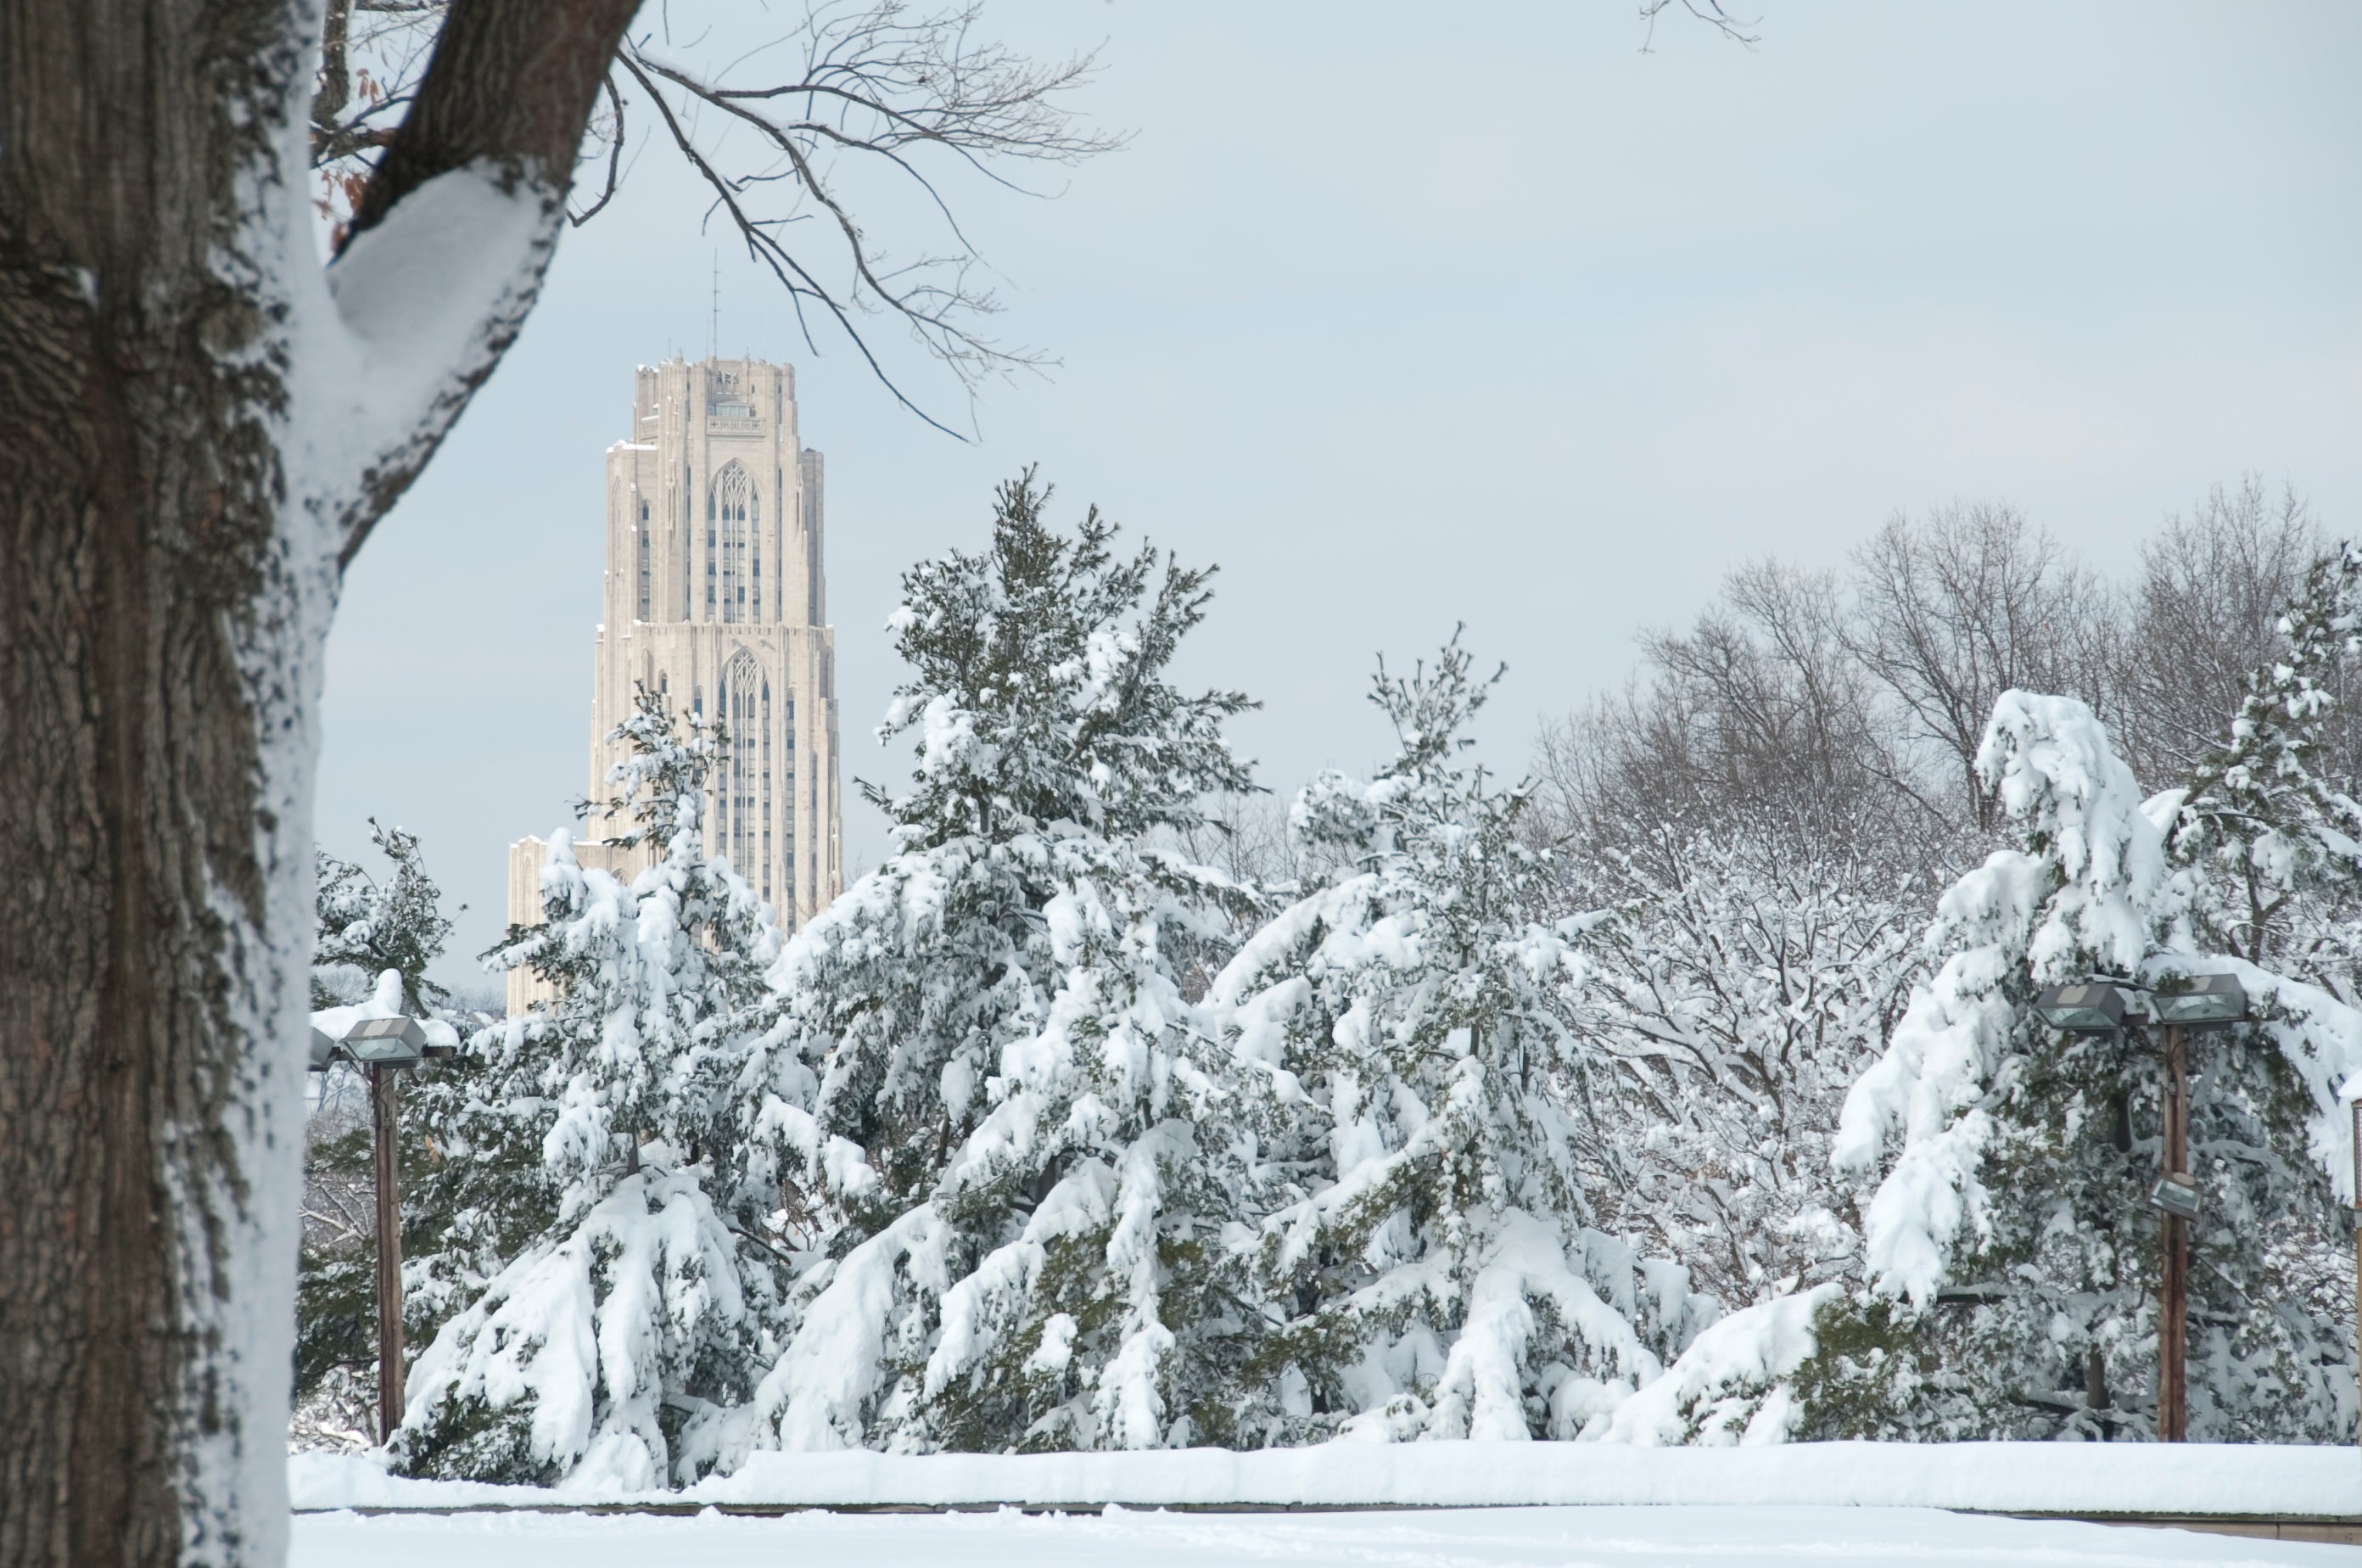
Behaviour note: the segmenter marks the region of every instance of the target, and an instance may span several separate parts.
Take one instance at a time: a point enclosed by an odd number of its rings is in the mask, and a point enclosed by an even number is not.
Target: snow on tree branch
[[[1093,52],[1036,61],[983,35],[980,4],[920,12],[897,0],[815,1],[792,26],[773,36],[731,33],[732,60],[714,33],[738,21],[726,12],[700,26],[670,7],[620,41],[599,88],[601,102],[575,154],[599,184],[568,216],[579,225],[607,207],[625,174],[627,137],[635,127],[679,157],[712,195],[710,209],[788,295],[814,353],[822,323],[840,332],[898,402],[940,429],[877,351],[870,318],[900,325],[922,352],[947,369],[971,397],[986,379],[1043,364],[1039,353],[995,341],[982,326],[999,308],[980,251],[957,217],[950,182],[972,178],[1013,193],[1045,195],[1013,171],[1032,165],[1070,166],[1122,145],[1121,136],[1083,128],[1067,101],[1095,72]],[[374,171],[426,77],[448,0],[337,0],[330,9],[309,135],[321,212],[342,234],[359,222]],[[898,258],[862,215],[900,202],[899,183],[940,224],[944,245]]]

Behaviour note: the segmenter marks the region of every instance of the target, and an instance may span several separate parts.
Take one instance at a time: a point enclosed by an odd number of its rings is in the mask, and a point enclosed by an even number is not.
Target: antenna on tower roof
[[[713,253],[712,265],[712,302],[709,325],[709,337],[707,359],[711,361],[718,352],[718,320],[719,300],[718,249]]]

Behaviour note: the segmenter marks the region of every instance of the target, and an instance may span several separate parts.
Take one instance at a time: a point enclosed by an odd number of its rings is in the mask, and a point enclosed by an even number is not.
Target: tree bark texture
[[[284,1554],[284,1469],[310,927],[311,791],[319,661],[342,559],[418,468],[513,333],[522,312],[486,323],[481,353],[410,430],[400,474],[299,478],[286,441],[304,418],[298,304],[328,298],[314,262],[304,137],[321,17],[308,0],[0,0],[0,1565],[276,1562]],[[458,0],[449,25],[464,70],[437,60],[421,103],[505,105],[418,128],[372,219],[439,171],[490,159],[562,202],[577,142],[632,0]]]
[[[261,302],[215,274],[213,248],[237,243],[237,175],[266,160],[272,111],[300,63],[281,5],[179,0],[12,0],[0,14],[0,1563],[230,1562],[272,1552],[278,1525],[237,1496],[262,1443],[242,1388],[286,1386],[285,1370],[251,1366],[239,1311],[274,1311],[292,1267],[251,1255],[296,1171],[291,1157],[255,1170],[249,1150],[292,1151],[290,1050],[252,1050],[250,1019],[288,1013],[287,968],[248,938],[265,926],[271,857],[295,846],[268,812],[256,708],[241,665],[270,605],[276,481],[265,368],[222,358],[262,337]]]

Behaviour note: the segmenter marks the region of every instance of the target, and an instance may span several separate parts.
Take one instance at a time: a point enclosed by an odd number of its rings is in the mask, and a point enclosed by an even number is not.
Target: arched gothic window
[[[651,598],[651,547],[648,503],[644,500],[637,505],[638,516],[635,527],[636,544],[636,618],[644,623],[649,619]]]
[[[773,900],[771,871],[772,855],[772,823],[768,803],[771,798],[771,771],[770,688],[766,678],[761,683],[760,776],[759,798],[765,805],[761,814],[761,894],[767,902]],[[791,928],[794,919],[790,911],[786,923]]]
[[[769,793],[767,769],[758,758],[767,751],[767,685],[751,656],[741,649],[729,662],[721,692],[721,709],[728,733],[723,777],[720,836],[730,863],[757,886],[767,888]]]
[[[796,704],[792,692],[785,696],[783,707],[785,752],[782,767],[784,789],[782,817],[786,851],[783,860],[783,868],[790,889],[797,886],[796,856],[798,832],[796,752],[797,744]]]
[[[750,476],[741,464],[733,460],[716,476],[709,500],[708,617],[728,622],[745,622],[758,618],[761,571],[759,501]]]

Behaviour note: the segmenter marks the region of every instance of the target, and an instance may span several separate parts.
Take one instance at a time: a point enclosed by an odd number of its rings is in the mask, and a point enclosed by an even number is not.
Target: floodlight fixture
[[[2217,973],[2190,977],[2182,988],[2157,990],[2152,997],[2152,1005],[2158,1022],[2189,1027],[2227,1026],[2246,1018],[2249,1002],[2235,976]]]
[[[325,1073],[331,1068],[339,1052],[339,1043],[336,1039],[314,1025],[309,1032],[308,1055],[308,1071],[315,1073]]]
[[[2153,1188],[2149,1199],[2150,1204],[2169,1215],[2186,1221],[2195,1221],[2201,1214],[2201,1199],[2194,1177],[2186,1172],[2168,1172],[2163,1174]]]
[[[2114,1032],[2122,1028],[2127,1010],[2125,993],[2115,985],[2088,982],[2045,988],[2036,995],[2036,1009],[2051,1027],[2070,1032]]]
[[[343,1042],[344,1052],[355,1062],[370,1066],[414,1067],[426,1055],[426,1036],[418,1021],[403,1014],[392,1017],[359,1021],[347,1031]]]

